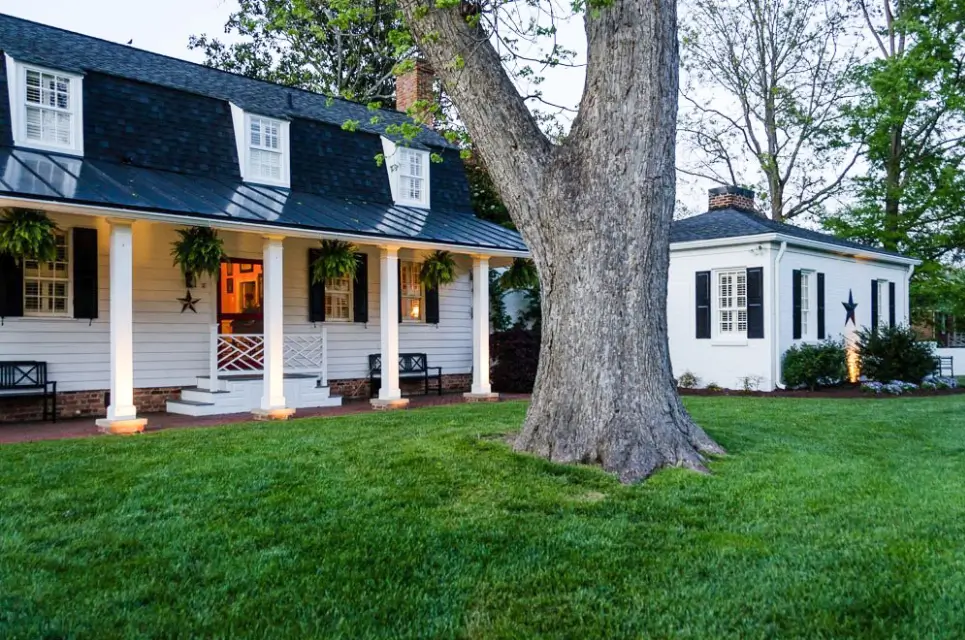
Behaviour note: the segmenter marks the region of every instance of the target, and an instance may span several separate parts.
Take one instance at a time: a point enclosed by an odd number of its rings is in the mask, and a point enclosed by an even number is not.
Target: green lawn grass
[[[519,427],[525,404],[470,405],[287,423],[172,431],[126,439],[109,437],[0,446],[0,638],[255,637],[574,637],[962,637],[965,618],[965,397],[936,398],[829,400],[691,397],[685,400],[698,421],[733,454],[712,464],[713,476],[668,470],[642,485],[626,487],[596,469],[559,466],[513,452],[496,436]]]

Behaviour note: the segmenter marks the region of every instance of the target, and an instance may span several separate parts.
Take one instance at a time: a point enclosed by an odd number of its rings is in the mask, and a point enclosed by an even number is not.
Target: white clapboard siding
[[[187,292],[182,274],[172,263],[170,248],[178,227],[161,223],[138,222],[134,223],[134,370],[136,387],[192,386],[197,376],[208,374],[210,329],[217,290],[207,277],[201,277],[192,292],[197,313],[181,312],[180,298]],[[109,224],[103,218],[52,214],[52,219],[65,231],[76,226],[97,228],[99,251],[99,318],[93,321],[68,319],[8,318],[0,329],[0,360],[33,359],[48,361],[50,376],[62,391],[107,389],[110,377],[109,308]],[[440,291],[440,325],[403,324],[400,330],[400,352],[427,352],[430,365],[443,367],[443,373],[470,373],[472,349],[470,258],[458,255],[459,280]],[[327,323],[329,344],[329,379],[366,377],[368,354],[379,352],[379,252],[375,246],[361,248],[368,254],[369,323]],[[285,332],[294,335],[321,334],[322,325],[308,322],[308,250],[318,242],[304,239],[285,240],[284,303]],[[257,234],[222,232],[228,255],[235,258],[262,259],[262,238]],[[421,253],[404,249],[400,251],[401,259],[420,259]]]

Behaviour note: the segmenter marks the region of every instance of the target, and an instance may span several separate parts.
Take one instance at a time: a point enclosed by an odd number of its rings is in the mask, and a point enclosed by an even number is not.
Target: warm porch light
[[[846,358],[848,373],[848,378],[851,383],[856,383],[859,381],[860,373],[858,350],[853,341],[847,341],[845,348],[846,350]]]

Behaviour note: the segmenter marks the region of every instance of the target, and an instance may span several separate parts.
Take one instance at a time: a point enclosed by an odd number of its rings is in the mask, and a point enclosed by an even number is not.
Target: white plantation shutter
[[[72,82],[70,78],[37,70],[27,69],[25,75],[25,131],[26,139],[52,145],[68,147],[72,145],[73,114],[71,110],[72,102],[71,94]]]
[[[718,286],[719,332],[723,334],[747,332],[747,284],[746,271],[741,271],[718,272]]]
[[[280,122],[271,119],[256,117],[252,117],[249,126],[249,169],[252,177],[274,181],[282,181],[282,156],[280,136]]]
[[[427,201],[425,170],[424,165],[427,153],[405,148],[401,148],[400,165],[399,169],[401,193],[401,198],[406,201],[423,204]]]

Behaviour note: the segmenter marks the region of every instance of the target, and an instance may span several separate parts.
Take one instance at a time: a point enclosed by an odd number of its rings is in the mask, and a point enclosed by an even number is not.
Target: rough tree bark
[[[533,399],[515,448],[566,463],[598,463],[627,483],[643,479],[662,467],[679,466],[705,471],[705,455],[724,453],[691,419],[677,395],[669,360],[666,301],[669,258],[669,233],[675,199],[675,137],[678,79],[676,0],[615,0],[587,16],[588,61],[585,91],[572,131],[563,145],[553,146],[540,131],[483,33],[467,24],[458,8],[426,7],[426,0],[400,0],[408,25],[460,113],[538,267],[543,290],[542,351]]]

